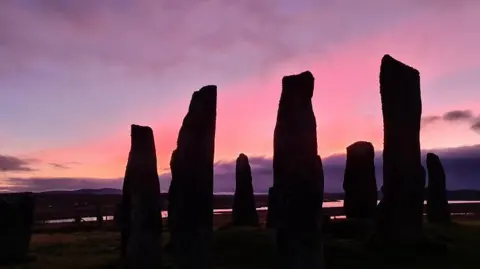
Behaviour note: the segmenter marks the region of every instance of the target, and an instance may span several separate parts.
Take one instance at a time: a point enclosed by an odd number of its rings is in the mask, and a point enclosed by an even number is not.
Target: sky
[[[310,70],[315,77],[314,108],[317,120],[319,153],[326,160],[331,155],[344,153],[347,146],[358,140],[371,141],[377,150],[382,150],[383,132],[378,79],[381,57],[387,53],[420,71],[423,106],[421,144],[424,149],[464,148],[475,149],[480,142],[480,25],[480,1],[466,0],[364,0],[360,1],[342,0],[246,0],[242,1],[216,0],[4,0],[0,2],[0,171],[0,191],[57,189],[108,186],[120,187],[119,178],[123,177],[128,153],[130,124],[148,125],[154,129],[160,175],[168,179],[168,162],[192,93],[205,85],[218,85],[218,109],[215,159],[217,176],[230,163],[242,152],[256,160],[270,159],[273,148],[273,132],[283,76]],[[216,179],[216,188],[224,183]]]

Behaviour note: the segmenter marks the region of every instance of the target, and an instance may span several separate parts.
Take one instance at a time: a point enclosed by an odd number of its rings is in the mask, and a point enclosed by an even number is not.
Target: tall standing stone
[[[29,249],[34,221],[34,215],[35,205],[34,198],[32,193],[20,193],[16,194],[5,194],[0,196],[0,264],[18,261],[25,258]]]
[[[382,106],[384,130],[383,173],[383,199],[377,227],[378,232],[384,240],[411,242],[420,238],[422,234],[423,207],[425,179],[422,175],[423,168],[421,164],[420,147],[420,124],[422,108],[419,71],[396,60],[389,55],[385,55],[382,59],[380,75],[380,89]]]
[[[274,155],[273,159],[274,185],[276,197],[275,205],[278,207],[275,226],[277,233],[277,241],[282,267],[287,268],[323,268],[321,232],[321,228],[323,193],[323,175],[317,152],[317,144],[316,121],[311,101],[314,89],[314,77],[309,71],[297,75],[285,76],[282,81],[282,93],[280,99],[276,125],[274,133]]]
[[[252,182],[251,166],[250,166],[248,158],[245,154],[241,153],[238,157],[236,163],[236,186],[232,210],[232,224],[240,226],[259,226],[259,219],[255,204],[254,194]]]
[[[161,264],[161,233],[162,227],[160,187],[157,169],[157,160],[153,132],[151,128],[137,125],[131,125],[131,147],[127,164],[122,198],[124,203],[122,209],[123,221],[128,221],[128,237],[126,241],[125,266],[127,268],[143,269],[150,268],[160,268]]]
[[[378,191],[376,181],[374,160],[375,154],[373,145],[369,142],[363,141],[358,141],[347,147],[347,156],[343,187],[345,193],[344,204],[345,213],[347,218],[358,219],[373,219],[376,211]]]
[[[180,269],[192,268],[201,269],[210,267],[210,250],[212,238],[213,227],[213,169],[216,120],[217,86],[206,86],[193,94],[188,112],[184,119],[178,136],[177,145],[171,164],[172,172],[172,182],[169,191],[170,204],[169,209],[169,222],[175,262]]]
[[[451,218],[450,213],[448,202],[446,186],[446,177],[443,166],[439,158],[436,154],[432,153],[428,153],[426,158],[428,173],[427,201],[427,218],[429,222],[436,223],[440,223],[447,224],[451,222]]]

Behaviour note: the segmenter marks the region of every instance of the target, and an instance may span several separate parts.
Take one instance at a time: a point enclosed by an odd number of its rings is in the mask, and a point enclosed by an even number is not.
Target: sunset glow
[[[130,124],[150,125],[154,130],[160,174],[168,172],[169,159],[192,93],[206,84],[218,85],[218,110],[215,160],[233,160],[241,152],[251,156],[272,156],[273,132],[283,76],[310,70],[315,77],[314,107],[317,119],[319,151],[322,157],[344,152],[347,145],[359,140],[371,141],[377,150],[381,150],[383,141],[382,116],[378,80],[381,57],[386,53],[418,69],[421,75],[423,116],[436,116],[440,118],[425,125],[421,133],[422,148],[441,148],[480,144],[480,129],[471,128],[480,120],[480,1],[413,1],[408,0],[322,1],[247,0],[243,1],[169,1],[145,0],[127,1],[93,0],[71,1],[66,0],[50,1],[7,0],[0,2],[0,112],[0,155],[13,156],[25,161],[29,169],[4,169],[5,175],[0,178],[0,189],[10,186],[9,178],[96,178],[104,181],[123,176],[128,153]],[[442,115],[453,110],[471,110],[473,117],[451,121],[441,119]]]

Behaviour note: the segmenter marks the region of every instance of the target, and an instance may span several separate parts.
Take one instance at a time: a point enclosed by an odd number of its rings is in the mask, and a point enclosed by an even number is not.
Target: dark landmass
[[[37,193],[34,194],[36,202],[35,219],[38,221],[54,219],[58,219],[73,218],[76,214],[84,216],[93,216],[96,209],[96,204],[101,205],[102,215],[113,215],[115,209],[115,205],[120,202],[121,196],[121,190],[115,189],[98,189],[96,190],[86,189],[71,191],[52,191]],[[455,191],[448,191],[447,196],[449,200],[456,200],[471,201],[480,200],[480,190],[457,190]],[[219,194],[214,196],[214,209],[228,209],[232,208],[233,202],[233,194]],[[268,194],[256,194],[255,198],[256,208],[268,206]],[[325,193],[324,198],[324,202],[328,202],[341,200],[345,197],[343,193]],[[168,208],[167,194],[162,192],[163,208]]]

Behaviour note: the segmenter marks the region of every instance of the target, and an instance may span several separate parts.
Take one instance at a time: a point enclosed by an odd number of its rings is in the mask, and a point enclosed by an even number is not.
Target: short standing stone
[[[130,211],[126,218],[130,218],[129,231],[129,235],[127,243],[125,267],[138,269],[157,268],[161,267],[161,234],[162,226],[160,189],[157,168],[157,160],[153,132],[151,128],[137,125],[132,125],[131,132],[131,148],[127,165],[124,188],[126,184],[128,189],[124,190],[124,194],[128,193]]]
[[[240,226],[259,226],[259,218],[256,209],[253,189],[251,169],[248,158],[245,154],[240,154],[236,162],[236,186],[232,210],[232,224]]]
[[[436,154],[432,153],[428,153],[427,156],[428,182],[427,195],[427,218],[429,222],[436,223],[442,223],[446,224],[451,222],[450,212],[448,204],[447,192],[446,187],[446,177],[443,166],[439,158]]]
[[[358,219],[374,219],[377,203],[377,187],[375,173],[374,156],[375,158],[374,148],[371,143],[363,141],[359,141],[347,147],[347,157],[343,187],[345,193],[344,204],[345,213],[347,218]]]

